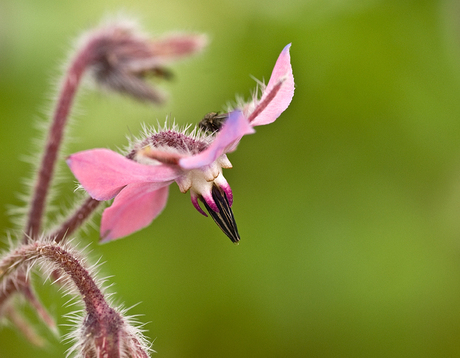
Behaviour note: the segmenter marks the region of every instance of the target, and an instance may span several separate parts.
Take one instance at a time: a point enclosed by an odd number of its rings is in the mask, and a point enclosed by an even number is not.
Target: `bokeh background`
[[[142,122],[155,123],[169,116],[181,124],[198,122],[208,111],[220,110],[238,94],[248,97],[256,82],[249,76],[267,80],[280,50],[292,41],[291,53],[297,90],[290,108],[271,126],[258,127],[255,135],[245,137],[237,151],[229,156],[235,168],[224,172],[235,193],[234,211],[242,239],[240,246],[234,246],[211,220],[200,215],[174,185],[166,209],[150,227],[122,240],[99,246],[96,228],[79,237],[83,245],[90,244],[92,258],[105,260],[101,275],[110,277],[117,302],[133,307],[130,312],[139,315],[159,357],[460,357],[460,6],[457,1],[311,0],[271,1],[252,0],[60,1],[0,1],[0,225],[4,233],[13,226],[6,212],[7,206],[21,204],[16,194],[22,192],[22,178],[28,176],[31,168],[20,159],[34,150],[35,122],[49,113],[56,83],[73,39],[108,14],[124,13],[139,18],[145,29],[154,34],[179,30],[208,33],[212,43],[202,55],[172,66],[175,80],[158,84],[171,95],[171,101],[163,107],[146,106],[127,99],[86,90],[81,92],[68,153],[96,147],[123,148],[128,133],[138,133]],[[62,357],[69,346],[42,329],[50,344],[43,349],[35,348],[10,326],[0,332],[0,357]],[[39,294],[61,325],[69,322],[61,316],[76,307],[62,307],[67,301],[56,288],[38,281]],[[58,206],[70,204],[75,181],[64,167],[67,180],[58,199]]]

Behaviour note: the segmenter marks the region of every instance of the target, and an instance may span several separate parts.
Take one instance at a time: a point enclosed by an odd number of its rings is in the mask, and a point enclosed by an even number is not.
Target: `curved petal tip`
[[[251,123],[253,126],[269,124],[273,122],[285,111],[292,101],[295,86],[290,58],[290,51],[291,44],[287,44],[283,49],[277,60],[266,88],[253,113],[250,117]]]

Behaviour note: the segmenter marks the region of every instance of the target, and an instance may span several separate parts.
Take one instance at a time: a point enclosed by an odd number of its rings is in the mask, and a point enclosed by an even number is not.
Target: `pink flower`
[[[200,199],[214,220],[226,235],[236,244],[240,239],[231,208],[233,197],[231,189],[222,173],[222,169],[233,167],[225,154],[235,150],[240,140],[243,136],[254,132],[253,126],[272,123],[289,105],[293,97],[294,83],[289,52],[290,45],[286,45],[278,58],[267,86],[263,86],[260,100],[256,96],[248,103],[242,104],[236,109],[225,115],[210,114],[190,133],[179,131],[174,125],[171,129],[146,130],[146,137],[132,145],[132,149],[126,157],[106,149],[93,149],[71,155],[67,161],[71,170],[85,190],[94,198],[101,201],[115,198],[113,204],[103,212],[101,226],[101,237],[103,242],[126,236],[149,225],[161,212],[166,204],[169,185],[175,181],[183,193],[190,190],[192,203],[199,212],[207,216],[198,203]]]

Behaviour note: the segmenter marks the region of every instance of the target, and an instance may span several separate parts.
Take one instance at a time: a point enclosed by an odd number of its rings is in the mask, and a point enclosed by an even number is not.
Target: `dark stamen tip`
[[[212,196],[220,212],[216,212],[209,207],[205,200],[202,200],[208,212],[211,216],[215,222],[221,229],[230,239],[233,243],[238,244],[240,237],[238,232],[236,222],[233,213],[231,209],[227,198],[224,192],[218,187],[215,184],[212,189]]]

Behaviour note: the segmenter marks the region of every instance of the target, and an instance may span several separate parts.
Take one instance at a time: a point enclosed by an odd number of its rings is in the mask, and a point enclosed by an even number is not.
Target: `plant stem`
[[[48,236],[55,239],[53,240],[57,243],[61,242],[64,238],[69,236],[85,222],[99,205],[101,202],[94,199],[90,197],[87,197],[82,204],[70,217],[65,220],[57,230]]]
[[[59,268],[67,274],[77,288],[85,305],[85,310],[87,315],[83,323],[83,330],[85,339],[93,341],[86,349],[90,348],[90,356],[96,356],[93,351],[97,352],[98,356],[116,358],[120,357],[120,339],[119,334],[124,325],[123,320],[119,313],[109,306],[103,294],[95,282],[88,270],[81,264],[80,260],[75,254],[59,245],[52,243],[36,242],[31,244],[23,245],[3,258],[0,262],[0,284],[11,281],[11,274],[18,270],[22,271],[24,269],[23,264],[30,265],[39,258],[43,258],[52,263],[55,269]]]
[[[88,41],[84,47],[79,50],[73,59],[65,76],[60,89],[56,106],[52,119],[47,138],[45,148],[38,171],[37,178],[34,186],[32,198],[27,219],[24,237],[24,242],[28,242],[29,238],[35,240],[40,233],[46,200],[48,194],[51,181],[55,169],[55,165],[64,134],[64,130],[67,123],[72,105],[79,85],[86,68],[91,64],[94,56],[94,51],[98,42],[98,38],[96,37]]]

